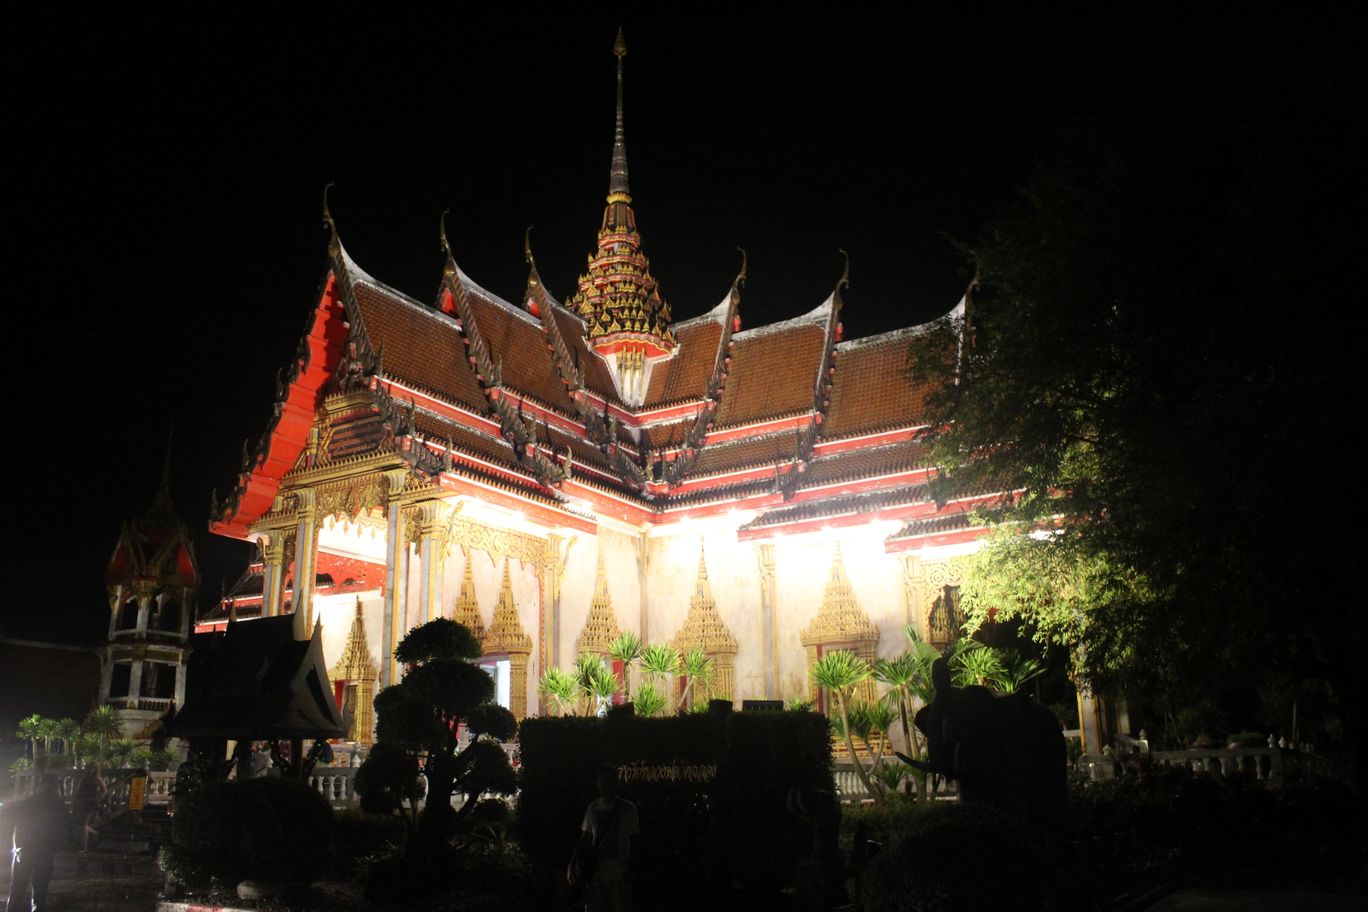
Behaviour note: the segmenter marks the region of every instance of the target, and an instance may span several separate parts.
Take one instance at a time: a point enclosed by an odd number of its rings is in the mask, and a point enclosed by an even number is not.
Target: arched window
[[[178,632],[181,625],[181,606],[173,597],[168,596],[160,604],[157,610],[156,621],[154,625],[159,630],[174,632]]]
[[[138,600],[135,596],[131,596],[120,606],[117,629],[122,630],[131,630],[136,628],[139,610]]]

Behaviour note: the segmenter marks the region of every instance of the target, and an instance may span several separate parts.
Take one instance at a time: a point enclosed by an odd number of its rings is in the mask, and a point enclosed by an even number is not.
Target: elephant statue
[[[1051,710],[1024,694],[998,695],[983,686],[953,687],[947,662],[942,657],[931,667],[936,698],[917,712],[914,722],[928,744],[927,760],[919,761],[900,755],[904,761],[921,770],[958,782],[961,802],[989,804],[1013,817],[1029,830],[1049,839],[1058,835],[1065,817],[1067,756],[1061,727]]]

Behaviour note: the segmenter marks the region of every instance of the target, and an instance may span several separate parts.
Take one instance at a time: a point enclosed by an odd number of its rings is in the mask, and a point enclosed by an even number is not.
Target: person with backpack
[[[567,878],[572,885],[584,889],[585,912],[630,912],[632,905],[630,878],[636,854],[636,842],[640,829],[637,809],[633,803],[619,796],[617,770],[612,764],[604,764],[598,771],[596,782],[600,795],[588,805],[581,827],[581,836],[567,871]]]

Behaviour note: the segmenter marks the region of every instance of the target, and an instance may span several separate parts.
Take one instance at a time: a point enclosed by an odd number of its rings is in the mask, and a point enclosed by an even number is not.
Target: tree
[[[1342,137],[1362,133],[1363,108],[1341,109],[1343,79],[1312,68],[1299,74],[1298,92],[1281,97],[1263,83],[1257,104],[1188,111],[1177,104],[1171,121],[1146,122],[1141,135],[1079,136],[1029,183],[1018,202],[989,224],[969,250],[976,272],[965,326],[927,335],[918,346],[918,363],[938,381],[928,421],[936,429],[932,458],[945,469],[937,495],[973,489],[1013,492],[982,510],[982,519],[1007,525],[965,582],[966,606],[980,617],[989,607],[1025,618],[1041,637],[1070,645],[1079,671],[1098,689],[1238,697],[1260,681],[1280,676],[1325,679],[1340,694],[1346,713],[1362,716],[1365,612],[1345,546],[1357,538],[1345,523],[1352,510],[1309,507],[1316,481],[1355,478],[1355,449],[1344,442],[1344,420],[1362,400],[1352,336],[1335,325],[1352,294],[1336,265],[1359,261],[1362,230],[1322,208],[1355,180],[1359,160]],[[1368,726],[1350,723],[1361,787],[1368,784]]]
[[[75,742],[80,733],[80,725],[72,718],[63,718],[57,722],[54,728],[55,739],[62,741],[62,754],[66,756],[73,755]]]
[[[20,721],[16,737],[20,739],[29,741],[31,759],[37,759],[37,742],[42,739],[42,734],[44,718],[37,713],[24,718]]]
[[[849,709],[854,688],[870,677],[871,669],[867,662],[849,651],[837,650],[826,654],[812,666],[810,673],[813,682],[817,687],[827,690],[835,702],[840,719],[837,729],[845,742],[847,750],[858,776],[867,793],[879,800],[883,793],[877,788],[856,753],[852,737]]]
[[[701,681],[705,687],[710,685],[713,673],[713,660],[700,648],[696,647],[688,652],[682,659],[682,670],[687,679],[679,701],[679,708],[681,712],[689,710],[698,699],[701,691],[694,686]]]
[[[98,738],[100,750],[104,750],[109,744],[110,740],[119,735],[121,730],[115,710],[110,706],[104,705],[91,710],[83,722],[83,731]]]
[[[574,676],[556,667],[551,667],[544,672],[539,682],[539,692],[550,697],[561,715],[574,714],[579,696],[579,684]]]
[[[922,639],[915,625],[909,624],[903,630],[912,647],[893,659],[876,659],[872,667],[872,674],[877,680],[890,686],[884,700],[892,702],[896,708],[903,737],[904,748],[913,759],[922,759],[925,753],[921,735],[910,722],[914,718],[918,703],[927,704],[934,698],[934,689],[931,676],[931,665],[942,653]],[[914,768],[908,768],[916,783],[918,799],[926,799],[925,774]]]
[[[401,811],[407,800],[411,819],[416,778],[420,773],[426,781],[426,801],[414,825],[418,836],[425,842],[445,838],[486,793],[510,794],[516,787],[516,778],[502,748],[497,743],[515,736],[517,724],[509,711],[492,703],[494,687],[491,677],[469,661],[481,654],[478,642],[462,625],[447,619],[435,619],[408,632],[394,654],[408,669],[401,682],[384,689],[376,696],[377,744],[358,773],[357,790],[370,805]],[[460,812],[452,811],[451,798],[457,790],[466,796]],[[473,737],[463,748],[458,738],[462,724]]]

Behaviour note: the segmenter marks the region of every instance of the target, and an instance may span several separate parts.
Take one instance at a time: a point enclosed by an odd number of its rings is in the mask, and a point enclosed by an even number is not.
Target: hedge
[[[525,720],[520,730],[521,790],[516,831],[530,858],[546,872],[562,871],[577,839],[586,805],[597,796],[594,781],[598,765],[609,761],[621,769],[622,795],[637,804],[641,827],[638,889],[662,904],[688,903],[687,893],[735,885],[748,890],[770,891],[791,882],[796,862],[811,848],[804,826],[786,810],[789,791],[798,787],[834,791],[827,720],[819,714],[803,712],[713,712],[665,718],[641,718],[615,714],[607,719],[570,717]]]

